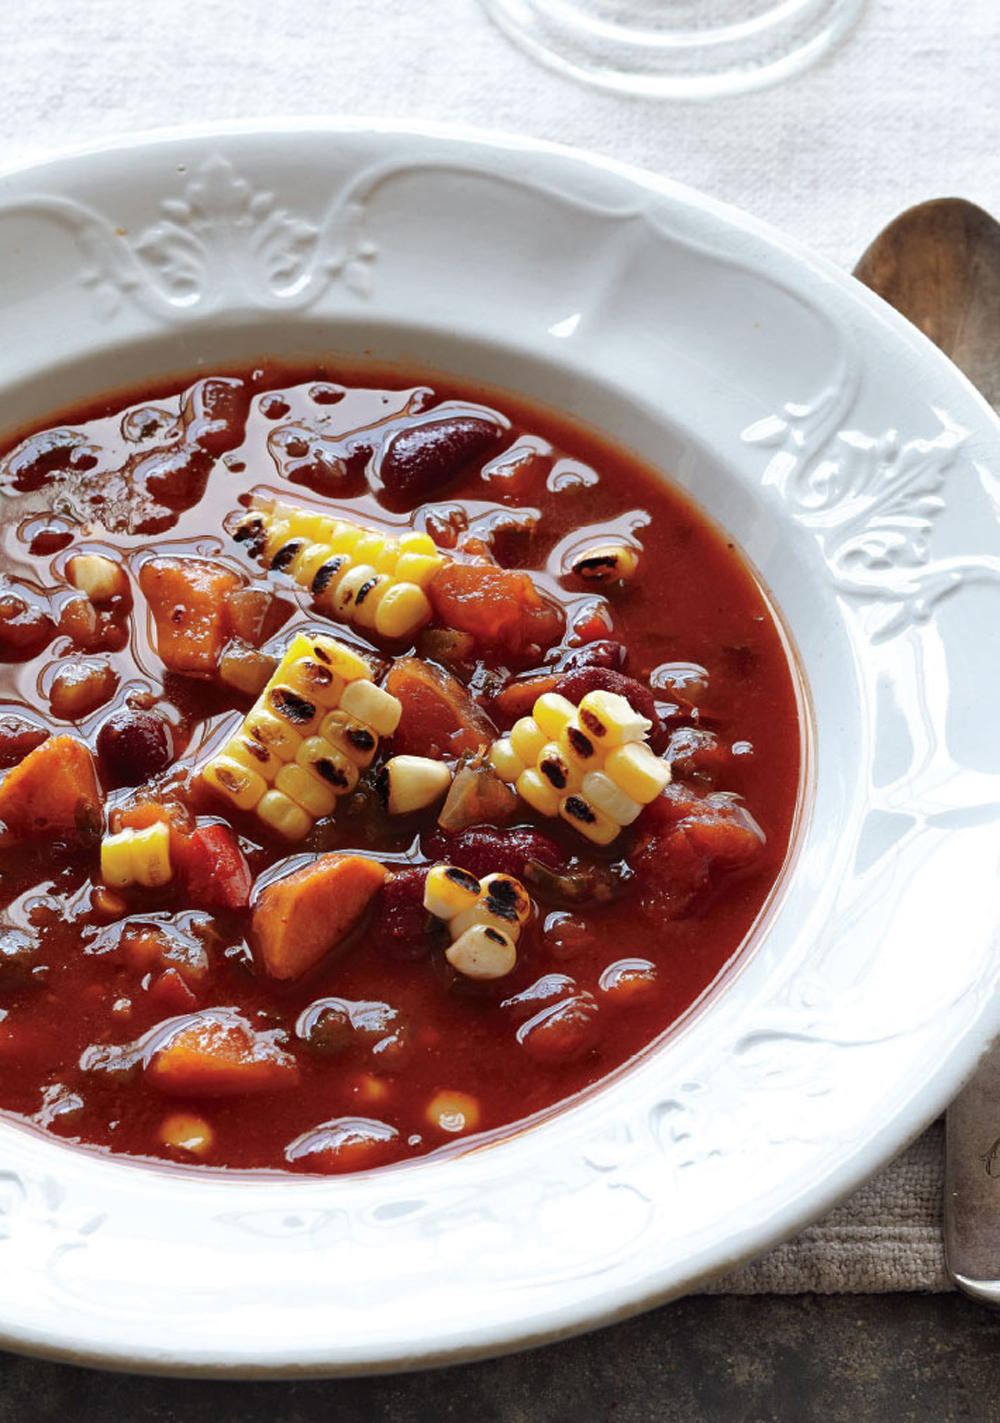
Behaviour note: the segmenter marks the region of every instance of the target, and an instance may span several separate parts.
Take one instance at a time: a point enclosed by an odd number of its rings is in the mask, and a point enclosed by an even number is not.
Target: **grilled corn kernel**
[[[359,592],[377,575],[372,564],[357,564],[352,562],[351,567],[339,583],[331,605],[338,616],[345,618],[353,617],[355,601]]]
[[[315,599],[323,605],[335,606],[340,583],[352,566],[348,555],[330,555],[327,549],[328,556],[318,566],[314,567],[307,586]]]
[[[371,728],[357,718],[349,715],[346,711],[338,709],[328,714],[321,724],[320,733],[322,738],[341,751],[357,766],[363,769],[371,763],[378,746],[378,738]]]
[[[594,690],[586,694],[580,702],[577,715],[582,729],[604,748],[634,742],[641,742],[652,727],[652,723],[633,709],[627,699],[618,694],[602,690]]]
[[[332,554],[353,556],[353,552],[363,536],[365,531],[361,528],[345,521],[337,521],[328,539]]]
[[[396,729],[402,714],[402,704],[398,699],[370,681],[360,681],[349,684],[341,696],[341,708],[369,726],[380,736],[390,736]]]
[[[300,763],[300,761],[286,763],[277,774],[274,784],[276,790],[281,792],[307,812],[314,820],[330,814],[336,806],[337,792]]]
[[[277,759],[282,762],[293,758],[302,738],[297,731],[293,730],[283,721],[259,704],[248,713],[244,721],[242,730],[244,734],[260,742]]]
[[[493,768],[504,781],[514,783],[526,768],[525,764],[515,751],[508,736],[494,742],[489,753],[489,761]]]
[[[354,604],[354,619],[359,626],[367,628],[375,628],[377,615],[382,600],[393,585],[389,575],[376,572],[357,592]]]
[[[564,728],[558,739],[558,748],[570,765],[582,775],[601,766],[603,757],[594,740],[584,732],[575,717]]]
[[[374,563],[378,573],[394,576],[400,555],[400,551],[396,539],[386,538],[381,553],[375,558]]]
[[[620,831],[620,825],[595,807],[581,795],[571,795],[562,799],[559,806],[560,816],[594,843],[601,845],[606,845],[616,838]]]
[[[642,810],[642,804],[626,794],[605,771],[589,772],[584,778],[581,788],[584,798],[597,809],[623,826],[631,824]]]
[[[457,867],[438,864],[430,869],[425,884],[423,903],[428,912],[442,919],[449,920],[474,905],[480,896],[480,883],[476,877]]]
[[[574,556],[571,565],[572,573],[588,582],[600,583],[630,578],[638,568],[638,555],[636,550],[626,545],[614,545],[608,544],[591,547]]]
[[[558,814],[562,794],[557,791],[533,768],[529,768],[518,777],[515,788],[524,800],[534,809],[543,815],[554,816]]]
[[[458,938],[470,928],[477,926],[489,927],[501,931],[516,941],[520,929],[515,912],[506,905],[499,906],[502,912],[497,912],[487,902],[487,897],[481,893],[476,903],[454,916],[449,922],[449,928],[454,940]]]
[[[582,779],[580,773],[562,754],[559,746],[553,742],[548,742],[542,749],[537,759],[536,768],[541,775],[554,789],[562,794],[570,794],[579,789]]]
[[[307,739],[299,748],[296,754],[296,764],[320,780],[337,796],[353,790],[358,780],[358,769],[349,757],[339,748],[321,736],[314,736]]]
[[[146,887],[156,887],[170,881],[172,873],[169,854],[169,828],[165,822],[159,821],[144,829],[135,832],[131,847],[132,861],[135,880]]]
[[[624,793],[642,804],[646,804],[656,798],[671,780],[670,763],[658,757],[644,743],[629,743],[611,750],[605,761],[604,768],[607,774]]]
[[[509,734],[509,742],[514,753],[519,757],[526,767],[533,767],[548,738],[531,715],[519,719],[514,725]]]
[[[352,560],[357,564],[370,564],[374,567],[385,550],[387,542],[386,536],[366,529],[352,549]]]
[[[281,791],[274,789],[267,790],[256,806],[256,813],[263,822],[290,841],[302,839],[313,826],[313,818],[300,806]]]
[[[431,806],[441,798],[451,783],[452,775],[450,768],[443,762],[420,756],[400,755],[388,760],[379,773],[377,785],[390,815],[408,814]]]
[[[289,522],[280,518],[265,523],[265,534],[264,553],[266,561],[270,564],[277,553],[293,537]]]
[[[383,593],[377,605],[374,626],[379,635],[388,638],[397,638],[408,636],[429,621],[432,615],[432,608],[422,588],[414,581],[398,581],[391,584]]]
[[[100,554],[78,554],[69,559],[66,568],[67,576],[71,584],[86,595],[95,603],[106,602],[127,590],[127,579],[122,566]]]
[[[519,926],[524,924],[531,915],[531,900],[522,883],[513,876],[499,872],[494,872],[480,880],[481,893],[490,900],[510,905],[513,909]]]
[[[516,946],[508,934],[501,929],[480,922],[467,928],[448,948],[445,955],[450,964],[465,977],[476,980],[494,980],[509,974],[515,966],[517,957]]]
[[[134,883],[135,878],[132,859],[132,844],[135,832],[129,827],[119,833],[105,836],[101,845],[101,876],[105,884],[112,888],[123,888]]]
[[[257,772],[270,782],[282,764],[264,744],[251,735],[239,733],[223,746],[221,754],[237,761],[248,769]]]
[[[317,637],[307,641],[312,656],[325,663],[346,682],[370,678],[371,670],[364,658],[339,641],[329,637]],[[290,653],[296,649],[299,640],[297,637],[290,648]]]
[[[264,707],[288,729],[300,736],[308,735],[315,729],[322,714],[322,709],[313,696],[305,696],[283,679],[279,681],[275,678],[265,689],[261,699]]]
[[[313,702],[316,707],[332,708],[338,705],[346,682],[335,671],[323,662],[306,656],[288,668],[283,679],[283,683]]]
[[[267,783],[262,775],[228,756],[220,755],[213,758],[202,772],[202,777],[214,788],[222,793],[240,809],[249,811],[256,807],[267,789]]]
[[[393,569],[394,575],[399,580],[412,582],[425,590],[446,561],[442,555],[407,551],[400,554]]]
[[[565,726],[576,714],[577,708],[566,698],[556,693],[546,693],[535,700],[532,715],[547,740],[558,739]]]

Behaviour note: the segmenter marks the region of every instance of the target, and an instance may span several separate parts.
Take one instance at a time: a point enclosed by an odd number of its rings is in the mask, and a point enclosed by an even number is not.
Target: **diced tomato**
[[[497,737],[497,727],[456,678],[442,669],[413,657],[396,660],[386,678],[385,689],[402,703],[402,715],[393,740],[394,750],[401,753],[429,756],[435,759],[457,757],[466,752],[474,752]]]
[[[148,991],[148,1001],[158,1009],[169,1015],[175,1015],[185,1013],[197,1007],[198,999],[179,972],[173,968],[168,968],[154,979]]]
[[[184,877],[189,903],[198,908],[216,907],[235,910],[247,907],[253,880],[252,873],[232,830],[222,824],[208,824],[197,828],[189,837],[171,837],[171,849],[178,854],[180,872]]]

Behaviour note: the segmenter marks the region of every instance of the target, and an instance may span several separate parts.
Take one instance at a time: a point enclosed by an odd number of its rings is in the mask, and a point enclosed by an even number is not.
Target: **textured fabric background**
[[[472,0],[31,0],[0,4],[0,165],[24,162],[59,147],[97,141],[128,130],[211,120],[320,115],[371,115],[442,121],[517,132],[584,147],[664,173],[744,208],[786,230],[844,266],[851,266],[874,234],[901,209],[930,196],[959,195],[1000,210],[1000,7],[997,0],[872,0],[854,34],[821,64],[778,87],[747,96],[685,104],[626,99],[585,88],[538,67],[492,27]],[[713,1288],[737,1291],[856,1291],[947,1288],[940,1237],[942,1137],[939,1126],[824,1222]]]

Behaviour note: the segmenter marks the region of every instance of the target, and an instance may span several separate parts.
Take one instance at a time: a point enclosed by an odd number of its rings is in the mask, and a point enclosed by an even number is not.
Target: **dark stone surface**
[[[661,1423],[951,1423],[955,1420],[989,1423],[1000,1418],[1000,1316],[957,1295],[705,1297],[683,1300],[621,1325],[541,1350],[446,1370],[383,1378],[292,1382],[206,1382],[118,1375],[0,1354],[0,1423],[320,1423]]]

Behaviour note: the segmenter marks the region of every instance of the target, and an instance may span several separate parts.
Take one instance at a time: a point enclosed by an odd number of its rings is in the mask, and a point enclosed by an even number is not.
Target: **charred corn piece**
[[[421,756],[399,755],[389,759],[377,775],[376,786],[390,816],[408,814],[430,807],[441,799],[451,783],[453,773],[444,762]]]
[[[169,828],[165,822],[157,822],[145,829],[137,831],[129,827],[115,835],[105,836],[101,848],[101,870],[104,883],[114,888],[123,888],[136,883],[149,887],[156,887],[168,882],[173,877],[169,853]]]
[[[424,908],[448,923],[452,943],[445,956],[459,972],[470,978],[488,979],[502,977],[512,970],[516,962],[516,944],[522,926],[531,913],[531,901],[523,885],[512,876],[496,873],[477,880],[475,876],[454,866],[436,865],[429,872],[425,887]]]
[[[670,764],[654,755],[645,740],[652,724],[619,695],[596,689],[583,697],[578,707],[556,693],[547,693],[537,698],[530,716],[522,717],[507,736],[494,741],[489,753],[490,764],[501,778],[514,786],[522,798],[541,815],[561,817],[594,843],[608,845],[625,825],[633,823],[644,805],[657,797],[670,780]]]
[[[454,968],[465,977],[475,980],[486,981],[498,979],[510,973],[516,964],[516,945],[508,933],[491,925],[475,924],[466,929],[446,950],[445,956]]]
[[[423,903],[428,912],[447,921],[474,905],[480,896],[480,884],[477,878],[466,871],[454,866],[439,864],[433,866],[427,875]]]
[[[310,830],[315,820],[334,811],[338,797],[355,789],[360,768],[370,763],[377,749],[379,735],[394,731],[402,711],[398,700],[372,683],[367,662],[330,637],[296,635],[267,685],[235,734],[201,771],[203,780],[241,810],[254,811],[261,821],[289,840],[301,839]]]
[[[288,573],[330,613],[391,639],[408,637],[432,618],[432,609],[425,590],[446,560],[429,536],[413,531],[394,536],[278,502],[260,500],[236,528],[236,539],[253,542],[270,568]]]
[[[586,548],[573,556],[569,571],[579,578],[591,583],[602,583],[631,578],[637,570],[639,559],[635,548],[622,544],[602,544]]]

